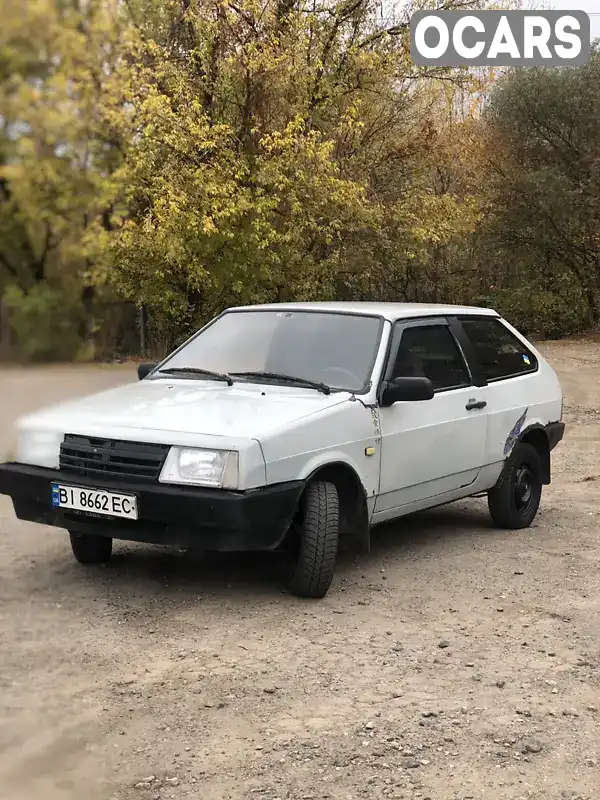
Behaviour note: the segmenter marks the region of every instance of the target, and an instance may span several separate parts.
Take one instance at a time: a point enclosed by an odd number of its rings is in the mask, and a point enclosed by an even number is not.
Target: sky
[[[600,0],[540,0],[537,4],[540,8],[548,7],[558,10],[582,10],[590,14],[591,30],[591,36],[592,40],[600,36]]]

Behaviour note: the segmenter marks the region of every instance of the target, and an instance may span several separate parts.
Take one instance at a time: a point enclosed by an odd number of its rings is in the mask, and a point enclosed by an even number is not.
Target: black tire
[[[77,561],[82,564],[99,564],[107,562],[110,559],[112,551],[112,538],[103,536],[87,534],[82,534],[74,532],[69,532],[72,550]]]
[[[542,473],[540,457],[535,447],[526,443],[517,443],[505,467],[500,484],[488,491],[488,506],[495,526],[507,529],[522,529],[530,526],[538,511],[542,493]]]
[[[300,597],[315,598],[323,598],[327,593],[331,585],[334,573],[339,541],[339,496],[334,483],[315,481],[307,485],[300,507],[298,518],[294,525],[298,539],[296,553],[296,561],[289,588],[292,593]]]

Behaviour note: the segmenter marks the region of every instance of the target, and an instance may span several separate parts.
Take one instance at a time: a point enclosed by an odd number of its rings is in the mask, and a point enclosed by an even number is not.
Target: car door
[[[486,449],[486,386],[476,386],[465,356],[445,317],[415,321],[400,321],[394,326],[389,357],[384,375],[386,380],[401,376],[424,375],[432,381],[435,393],[432,399],[424,401],[400,402],[379,409],[381,436],[381,462],[380,491],[375,506],[375,514],[385,517],[394,516],[390,511],[429,498],[436,498],[474,483],[484,461]]]

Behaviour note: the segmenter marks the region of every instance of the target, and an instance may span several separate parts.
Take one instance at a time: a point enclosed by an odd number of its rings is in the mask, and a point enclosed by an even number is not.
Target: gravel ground
[[[545,491],[539,516],[530,530],[514,533],[492,530],[484,500],[472,500],[421,514],[375,530],[371,555],[343,556],[333,588],[323,602],[303,601],[280,592],[272,562],[262,557],[192,557],[155,548],[118,543],[109,566],[84,568],[73,560],[65,533],[15,520],[9,500],[0,497],[0,799],[5,800],[184,800],[276,800],[376,798],[596,800],[600,783],[600,541],[598,524],[600,465],[600,352],[596,343],[546,343],[542,348],[561,375],[566,395],[566,437],[554,453],[554,481]],[[0,446],[10,445],[9,424],[17,414],[63,397],[89,393],[134,378],[131,366],[10,369],[0,372]]]

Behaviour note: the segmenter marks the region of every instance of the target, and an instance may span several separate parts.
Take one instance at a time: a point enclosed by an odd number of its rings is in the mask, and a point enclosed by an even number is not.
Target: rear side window
[[[429,378],[437,391],[471,385],[470,376],[462,356],[448,327],[444,325],[423,326],[405,328],[402,334],[392,377],[402,377],[419,376]]]
[[[461,319],[462,325],[473,346],[484,373],[485,379],[489,381],[512,377],[536,371],[538,367],[538,363],[533,353],[496,318],[479,318],[477,319]]]

